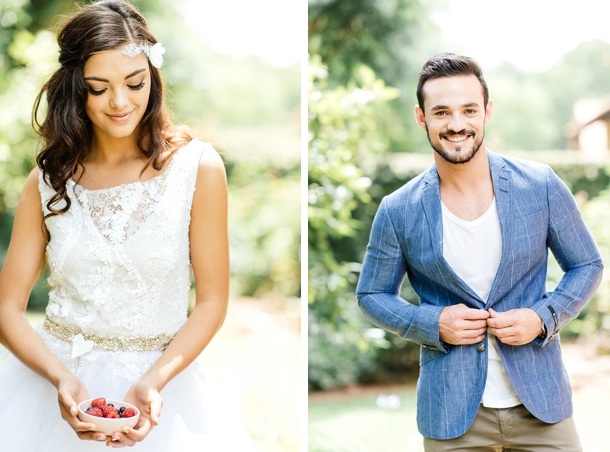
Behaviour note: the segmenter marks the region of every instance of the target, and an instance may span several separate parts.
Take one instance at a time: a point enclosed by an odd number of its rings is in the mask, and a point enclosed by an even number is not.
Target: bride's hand
[[[155,386],[143,380],[140,380],[132,385],[124,399],[126,402],[136,406],[140,411],[140,417],[137,425],[133,428],[125,427],[122,432],[115,432],[112,436],[113,441],[107,442],[107,445],[117,447],[132,446],[143,440],[154,426],[158,425],[158,421],[163,403],[162,397]]]
[[[76,433],[80,439],[87,440],[105,441],[107,438],[105,434],[94,431],[96,427],[95,424],[82,422],[77,416],[78,410],[78,403],[89,398],[88,392],[84,384],[80,379],[73,375],[69,375],[61,379],[57,387],[60,412],[62,417]]]

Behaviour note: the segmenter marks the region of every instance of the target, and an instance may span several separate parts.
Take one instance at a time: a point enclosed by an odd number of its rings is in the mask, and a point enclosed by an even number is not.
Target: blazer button
[[[484,343],[479,343],[477,346],[477,350],[480,352],[486,351],[485,350],[486,347]]]

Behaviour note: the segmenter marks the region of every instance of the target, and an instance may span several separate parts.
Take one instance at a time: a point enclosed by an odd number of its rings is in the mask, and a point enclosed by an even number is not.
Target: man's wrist
[[[539,338],[544,339],[546,338],[547,334],[546,325],[545,327],[544,321],[541,320],[541,324],[540,326],[541,332],[538,336]]]

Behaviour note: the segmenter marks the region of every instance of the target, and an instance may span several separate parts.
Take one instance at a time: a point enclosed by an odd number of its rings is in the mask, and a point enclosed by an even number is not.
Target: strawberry
[[[123,418],[127,418],[135,416],[135,410],[131,408],[127,408],[123,411],[122,416]]]
[[[97,398],[92,401],[91,404],[92,407],[97,407],[101,409],[102,407],[106,406],[106,399],[104,398]]]

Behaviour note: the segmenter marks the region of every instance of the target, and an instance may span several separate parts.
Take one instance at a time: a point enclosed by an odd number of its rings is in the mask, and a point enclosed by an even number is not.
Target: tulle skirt
[[[152,452],[190,452],[199,451],[214,452],[255,451],[254,446],[245,427],[234,411],[226,402],[227,398],[213,390],[207,382],[200,364],[195,362],[175,377],[162,391],[163,405],[158,426],[154,427],[146,438],[129,450]],[[110,450],[104,442],[80,440],[69,425],[61,418],[57,398],[57,389],[10,354],[0,364],[0,450],[15,452],[73,452]],[[91,397],[101,397],[123,400],[129,388],[158,358],[161,352],[113,352],[93,350],[79,358],[69,359],[72,344],[48,335],[39,324],[36,329],[56,356],[84,382]]]

